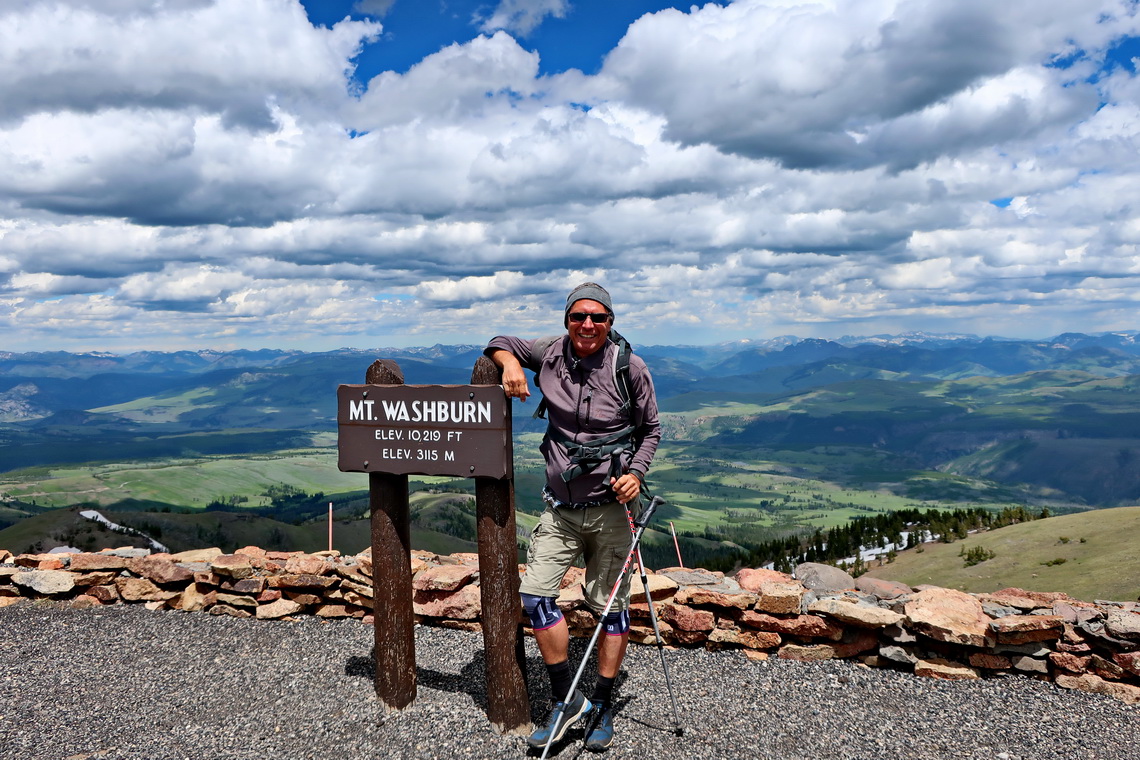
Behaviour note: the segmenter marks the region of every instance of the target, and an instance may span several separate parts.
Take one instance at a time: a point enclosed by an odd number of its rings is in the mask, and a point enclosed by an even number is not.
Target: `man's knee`
[[[533,630],[537,631],[551,628],[563,619],[562,611],[558,608],[554,597],[539,596],[523,593],[521,595],[524,610],[531,622]]]
[[[630,628],[630,615],[628,610],[623,610],[608,613],[603,619],[603,625],[606,635],[615,636],[623,635],[629,632]]]

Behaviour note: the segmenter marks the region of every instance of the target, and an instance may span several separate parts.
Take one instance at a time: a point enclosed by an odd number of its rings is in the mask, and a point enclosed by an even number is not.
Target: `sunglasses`
[[[609,314],[605,313],[596,313],[572,312],[568,314],[569,321],[576,323],[581,323],[585,322],[587,318],[590,318],[594,324],[604,324],[609,322]]]

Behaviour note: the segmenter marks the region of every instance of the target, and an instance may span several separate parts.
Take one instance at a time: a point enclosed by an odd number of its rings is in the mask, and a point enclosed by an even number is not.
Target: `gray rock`
[[[151,550],[144,548],[123,547],[109,551],[108,553],[114,556],[131,559],[147,557],[151,554]]]
[[[1046,658],[1052,649],[1039,643],[1027,643],[1025,644],[996,644],[991,651],[998,654],[1014,654],[1040,658]]]
[[[1048,674],[1048,663],[1044,660],[1039,659],[1025,655],[1015,655],[1009,659],[1015,669],[1022,672]]]
[[[816,563],[801,563],[795,569],[793,576],[800,581],[808,590],[839,592],[855,588],[855,581],[853,577],[844,571],[832,566]]]
[[[982,607],[983,611],[992,618],[998,619],[1009,616],[1022,614],[1022,611],[1014,608],[989,602],[983,602]]]
[[[1114,610],[1108,613],[1105,625],[1106,629],[1109,634],[1118,638],[1133,640],[1140,639],[1140,613],[1122,610]]]
[[[61,594],[71,591],[75,585],[75,575],[71,572],[60,570],[33,570],[12,574],[11,579],[16,585],[31,589],[38,593],[46,595]]]
[[[913,648],[891,645],[880,647],[879,654],[883,657],[894,662],[910,665],[916,664],[920,658],[917,653]]]
[[[723,582],[721,578],[709,572],[702,570],[668,570],[661,573],[681,586],[692,585],[717,585]]]
[[[863,575],[855,580],[856,588],[860,591],[872,595],[881,600],[890,600],[911,593],[911,589],[908,585],[893,581],[884,580]]]
[[[886,638],[898,644],[914,643],[917,642],[917,636],[908,629],[901,625],[891,625],[882,629],[882,635]]]

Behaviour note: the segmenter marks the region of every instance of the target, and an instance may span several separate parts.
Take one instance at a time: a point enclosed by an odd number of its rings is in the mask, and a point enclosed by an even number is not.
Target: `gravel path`
[[[385,712],[372,690],[371,628],[356,621],[272,623],[119,606],[81,612],[47,602],[0,608],[0,760],[119,758],[210,760],[286,758],[522,758],[528,756],[522,737],[496,735],[485,716],[481,635],[417,627],[418,699],[404,712]],[[774,760],[883,760],[899,758],[1032,760],[1140,758],[1140,710],[1104,697],[1068,691],[1028,678],[1010,677],[970,682],[940,682],[844,662],[808,664],[777,660],[754,664],[736,652],[666,651],[685,727],[684,738],[673,737],[671,710],[656,649],[631,646],[615,722],[618,737],[607,758],[770,758]],[[533,640],[526,641],[532,695],[546,697],[548,691]],[[559,758],[590,758],[579,740],[557,746]]]

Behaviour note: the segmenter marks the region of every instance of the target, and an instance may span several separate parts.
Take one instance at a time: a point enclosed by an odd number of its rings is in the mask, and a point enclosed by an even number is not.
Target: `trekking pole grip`
[[[654,496],[645,509],[634,522],[637,527],[643,528],[647,526],[657,508],[667,502],[661,496]]]

